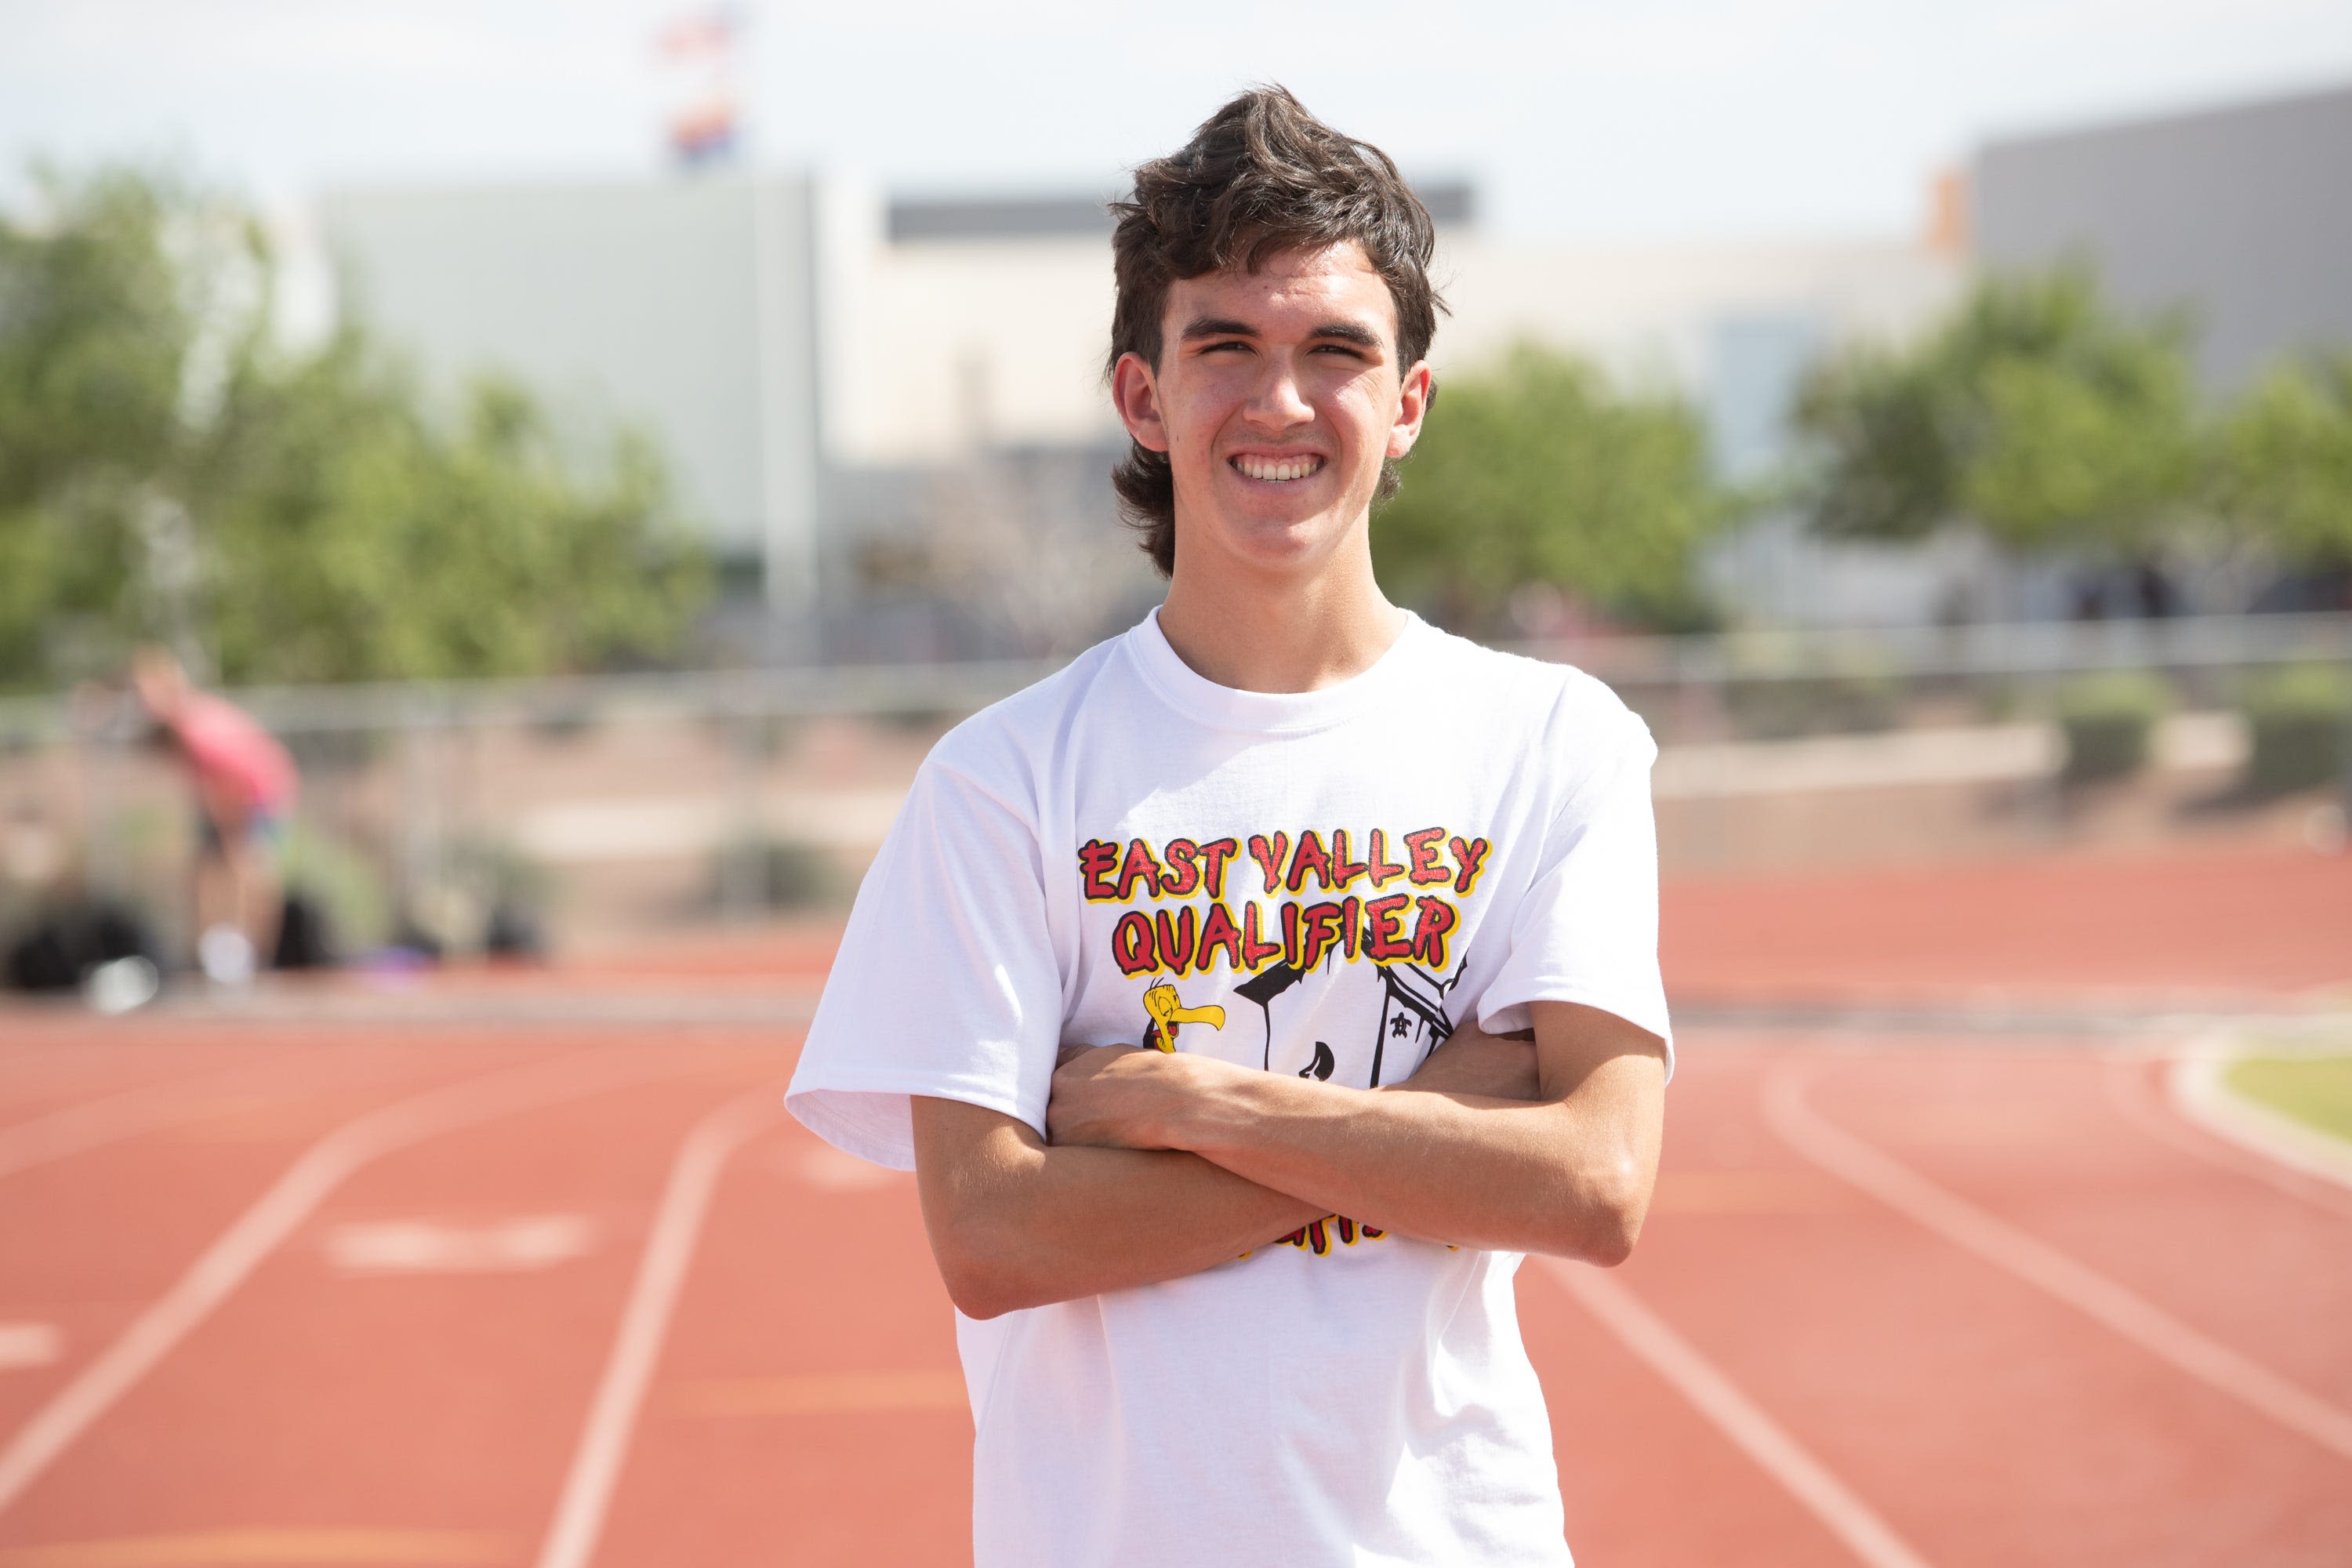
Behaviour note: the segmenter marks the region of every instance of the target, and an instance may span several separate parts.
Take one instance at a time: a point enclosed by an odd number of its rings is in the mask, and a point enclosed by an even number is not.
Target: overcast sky
[[[1986,138],[2352,82],[2352,5],[2340,0],[1706,0],[1424,5],[1331,0],[1186,8],[1044,0],[1016,7],[891,0],[823,6],[746,4],[752,152],[763,161],[853,167],[896,189],[1097,189],[1126,165],[1170,147],[1236,85],[1278,79],[1331,122],[1387,147],[1411,172],[1467,174],[1480,184],[1488,227],[1521,237],[1606,238],[1910,233],[1922,223],[1928,181]],[[29,155],[163,157],[282,205],[326,184],[644,172],[660,168],[663,115],[679,91],[653,43],[662,24],[695,8],[647,0],[0,0],[0,175],[11,182]]]

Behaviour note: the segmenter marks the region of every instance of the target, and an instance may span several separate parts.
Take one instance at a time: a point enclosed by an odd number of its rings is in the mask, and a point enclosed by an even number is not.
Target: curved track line
[[[567,1053],[424,1092],[348,1121],[313,1144],[103,1352],[46,1403],[0,1453],[0,1512],[5,1512],[47,1467],[219,1306],[341,1183],[373,1160],[410,1144],[478,1122],[644,1079],[694,1070],[667,1052],[651,1061],[584,1061]]]
[[[2176,1062],[2168,1072],[2168,1087],[2174,1108],[2187,1120],[2240,1149],[2341,1190],[2352,1191],[2352,1152],[2338,1140],[2239,1095],[2229,1088],[2224,1079],[2233,1056],[2223,1042],[2207,1041],[2201,1050]]]
[[[1715,1427],[1775,1480],[1869,1568],[1929,1568],[1928,1562],[1897,1535],[1874,1510],[1622,1283],[1600,1270],[1546,1257],[1530,1258],[1631,1351],[1686,1399]]]
[[[585,1568],[599,1538],[629,1441],[719,1175],[728,1160],[742,1143],[775,1123],[782,1114],[782,1084],[737,1098],[704,1118],[689,1132],[673,1163],[621,1322],[544,1544],[537,1560],[538,1568]]]
[[[2352,1218],[2352,1194],[2221,1135],[2159,1096],[2146,1077],[2152,1068],[2170,1075],[2177,1068],[2169,1062],[2152,1063],[2143,1055],[2110,1058],[2103,1085],[2109,1102],[2135,1127],[2161,1143],[2341,1218]]]
[[[2135,1292],[1950,1192],[1876,1148],[1830,1123],[1807,1105],[1803,1090],[1808,1070],[1790,1063],[1770,1076],[1762,1097],[1765,1120],[1778,1136],[1800,1155],[1963,1249],[2066,1303],[2188,1375],[2346,1458],[2352,1459],[2352,1415],[2173,1317]]]
[[[53,1110],[0,1129],[0,1178],[149,1131],[236,1113],[216,1104],[189,1103],[190,1098],[246,1092],[250,1079],[275,1092],[268,1098],[280,1101],[320,1091],[316,1083],[289,1087],[285,1074],[289,1066],[306,1067],[319,1059],[310,1053],[294,1052],[165,1083],[142,1085]],[[336,1083],[335,1088],[365,1088],[379,1072]]]

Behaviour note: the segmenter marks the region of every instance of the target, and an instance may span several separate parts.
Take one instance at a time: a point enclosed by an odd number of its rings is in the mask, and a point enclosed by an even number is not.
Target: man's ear
[[[1399,413],[1390,431],[1385,455],[1390,459],[1400,459],[1407,456],[1417,440],[1424,418],[1435,394],[1433,375],[1425,361],[1417,363],[1405,373],[1401,386]]]
[[[1171,445],[1159,400],[1153,371],[1141,356],[1131,351],[1122,354],[1113,368],[1111,390],[1115,407],[1133,440],[1148,450],[1167,453]]]

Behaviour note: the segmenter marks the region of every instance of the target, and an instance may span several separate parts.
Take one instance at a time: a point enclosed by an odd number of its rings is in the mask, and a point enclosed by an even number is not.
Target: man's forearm
[[[1034,1131],[1014,1120],[956,1101],[915,1100],[919,1170],[927,1227],[944,1279],[958,1306],[974,1318],[1185,1277],[1267,1244],[1327,1213],[1302,1200],[1274,1192],[1188,1152],[1047,1146]],[[935,1157],[951,1144],[962,1146],[960,1158]]]
[[[1433,1055],[1423,1088],[1446,1083],[1443,1092],[1399,1094],[1288,1079],[1207,1058],[1108,1048],[1068,1058],[1057,1072],[1049,1121],[1055,1142],[1192,1152],[1251,1181],[1381,1229],[1465,1246],[1559,1254],[1606,1263],[1623,1258],[1641,1225],[1656,1164],[1663,1100],[1663,1042],[1637,1026],[1593,1008],[1538,1003],[1532,1104],[1517,1086],[1496,1095],[1482,1082],[1447,1083]],[[1489,1054],[1505,1043],[1474,1036]]]
[[[1244,1070],[1185,1097],[1160,1129],[1167,1142],[1252,1181],[1395,1233],[1483,1248],[1546,1252],[1613,1262],[1631,1246],[1624,1215],[1644,1197],[1652,1170],[1631,1142],[1616,1135],[1605,1120],[1580,1116],[1569,1106],[1448,1094],[1390,1096]]]
[[[1191,1152],[1048,1145],[1015,1120],[957,1102],[919,1100],[914,1102],[926,1217],[943,1274],[961,1308],[976,1316],[1189,1276],[1277,1240],[1326,1215],[1349,1212],[1277,1192]],[[1474,1092],[1530,1100],[1538,1092],[1533,1045],[1465,1030],[1429,1057],[1412,1077],[1378,1092]]]

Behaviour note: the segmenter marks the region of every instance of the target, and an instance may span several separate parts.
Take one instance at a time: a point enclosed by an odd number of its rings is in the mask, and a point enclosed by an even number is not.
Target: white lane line
[[[670,1054],[600,1054],[591,1058],[569,1052],[425,1092],[348,1121],[312,1145],[111,1343],[41,1407],[0,1453],[0,1511],[5,1511],[79,1437],[215,1310],[344,1180],[375,1159],[410,1144],[498,1117],[614,1088],[631,1080],[690,1072],[698,1063]]]
[[[1803,1096],[1806,1069],[1789,1063],[1771,1075],[1764,1092],[1764,1118],[1779,1137],[1798,1153],[1946,1239],[2081,1311],[2173,1367],[2346,1458],[2352,1458],[2352,1415],[2167,1313],[2143,1297],[1932,1182],[1881,1151],[1832,1125],[1810,1108]]]
[[[2238,1054],[2224,1039],[2208,1039],[2169,1069],[2168,1086],[2173,1106],[2185,1119],[2242,1150],[2341,1190],[2352,1190],[2352,1149],[2337,1139],[2237,1094],[2226,1082],[2226,1074]]]
[[[482,1531],[372,1528],[255,1527],[180,1531],[0,1548],[0,1568],[257,1568],[268,1563],[294,1568],[317,1568],[328,1564],[374,1564],[388,1568],[420,1568],[425,1564],[494,1565],[510,1563],[513,1542],[504,1535]]]
[[[2115,1055],[2108,1062],[2105,1087],[2111,1104],[2140,1131],[2169,1147],[2343,1218],[2352,1218],[2352,1191],[2278,1159],[2267,1147],[2254,1148],[2200,1121],[2194,1112],[2176,1100],[2168,1104],[2147,1079],[2151,1069],[2163,1072],[2174,1095],[2179,1095],[2178,1062],[2153,1060],[2145,1052]]]
[[[1601,1270],[1544,1256],[1528,1260],[1545,1270],[1630,1350],[1687,1400],[1714,1426],[1776,1481],[1868,1568],[1928,1568],[1928,1561],[1904,1541],[1874,1510],[1701,1353],[1639,1300],[1630,1289]]]
[[[182,1122],[226,1115],[242,1107],[224,1106],[223,1098],[266,1089],[275,1091],[274,1098],[293,1098],[286,1087],[288,1068],[299,1058],[281,1056],[161,1084],[141,1085],[91,1100],[68,1106],[0,1129],[0,1177],[112,1142]]]
[[[353,1222],[336,1226],[327,1235],[323,1247],[332,1266],[341,1273],[353,1276],[433,1273],[488,1273],[540,1271],[589,1254],[595,1241],[595,1226],[588,1216],[575,1214],[524,1215],[491,1223],[461,1224],[425,1219]]]
[[[741,1144],[776,1122],[783,1113],[782,1084],[740,1097],[705,1117],[690,1131],[673,1163],[621,1322],[539,1559],[537,1568],[585,1568],[597,1543],[635,1423],[719,1177],[726,1163]]]

